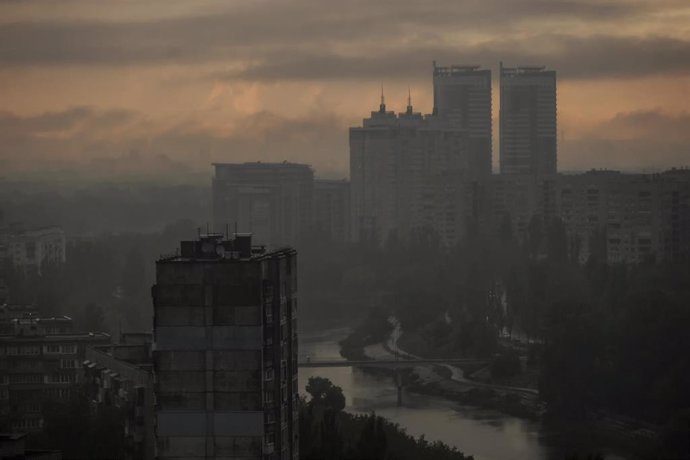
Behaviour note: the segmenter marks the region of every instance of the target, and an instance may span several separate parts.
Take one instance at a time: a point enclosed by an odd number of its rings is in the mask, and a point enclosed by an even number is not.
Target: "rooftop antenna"
[[[408,87],[408,101],[407,110],[407,114],[412,114],[413,106],[412,108],[411,95],[411,90],[409,85]]]
[[[236,238],[238,231],[238,225],[236,220],[234,223],[234,234]]]
[[[381,84],[381,97],[380,108],[380,112],[385,112],[386,108],[385,103],[385,99],[383,87],[383,84]]]

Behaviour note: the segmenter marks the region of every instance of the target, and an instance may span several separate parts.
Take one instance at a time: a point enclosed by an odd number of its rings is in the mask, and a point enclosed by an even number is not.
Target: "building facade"
[[[94,332],[84,333],[72,332],[71,319],[67,317],[44,319],[29,317],[14,319],[14,331],[9,335],[0,336],[0,412],[9,423],[12,430],[32,432],[42,430],[44,403],[47,399],[67,401],[74,393],[77,387],[84,379],[81,365],[88,347],[110,343],[109,334]]]
[[[439,227],[439,215],[447,215],[447,204],[445,197],[449,191],[448,186],[462,190],[472,182],[488,177],[489,172],[484,158],[479,158],[472,153],[467,130],[453,128],[450,118],[431,115],[423,116],[408,103],[407,111],[399,114],[387,110],[383,99],[379,110],[363,121],[362,126],[349,129],[351,183],[350,188],[350,233],[352,241],[380,245],[398,241],[403,242],[420,234],[450,234],[444,229]],[[456,222],[447,224],[455,230]],[[454,242],[457,235],[451,238]]]
[[[35,229],[22,229],[11,227],[0,228],[0,259],[4,264],[9,263],[12,267],[25,273],[36,273],[40,274],[43,267],[48,264],[56,265],[63,264],[66,259],[66,240],[63,230],[57,227],[50,227]]]
[[[349,214],[350,204],[350,185],[348,180],[331,180],[319,179],[314,181],[313,212],[313,228],[317,235],[322,236],[331,241],[341,243],[349,240],[349,230],[350,218]]]
[[[492,92],[491,71],[487,69],[482,69],[478,66],[463,66],[455,65],[446,67],[438,66],[434,61],[433,76],[433,99],[434,103],[433,114],[448,121],[449,129],[465,131],[467,138],[468,155],[475,157],[478,165],[484,175],[491,174],[492,144]]]
[[[153,378],[151,354],[152,334],[122,334],[118,344],[91,347],[86,350],[85,359],[82,364],[84,373],[83,386],[92,404],[116,407],[124,411],[125,460],[150,460],[154,458],[155,447],[154,426],[154,409]]]
[[[501,62],[500,71],[500,174],[554,174],[557,170],[557,109],[556,72],[540,67],[518,67],[514,68],[504,67]]]
[[[213,194],[213,224],[216,232],[228,235],[234,232],[250,232],[260,241],[270,247],[294,244],[309,228],[312,222],[312,208],[314,177],[312,168],[307,165],[291,163],[267,163],[256,162],[238,164],[214,163],[215,173],[212,184]]]
[[[199,458],[298,459],[298,416],[296,300],[296,252],[290,248],[267,253],[262,247],[252,246],[250,235],[237,235],[228,241],[221,235],[206,235],[195,241],[182,241],[180,254],[157,261],[156,284],[153,289],[154,313],[154,337],[153,354],[156,402],[156,458]]]

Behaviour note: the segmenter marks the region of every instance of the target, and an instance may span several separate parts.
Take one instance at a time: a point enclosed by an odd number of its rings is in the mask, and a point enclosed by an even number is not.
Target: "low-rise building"
[[[82,381],[82,366],[87,346],[110,344],[110,337],[107,333],[93,332],[71,332],[71,319],[67,317],[46,319],[27,317],[13,320],[14,329],[11,334],[0,336],[0,412],[5,419],[9,421],[10,429],[18,431],[41,431],[43,424],[44,402],[52,400],[68,400],[76,389],[76,385]]]
[[[125,414],[124,436],[126,445],[125,450],[126,459],[137,459],[148,460],[154,458],[154,403],[151,353],[152,333],[129,333],[121,335],[119,344],[99,346],[87,348],[83,364],[84,374],[84,388],[92,404],[111,406],[123,409]]]

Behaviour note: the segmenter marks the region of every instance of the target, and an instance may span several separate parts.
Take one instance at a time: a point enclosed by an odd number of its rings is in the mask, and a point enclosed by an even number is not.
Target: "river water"
[[[565,436],[544,432],[539,423],[513,417],[497,411],[459,404],[442,398],[404,392],[402,406],[397,406],[397,392],[391,378],[372,375],[356,368],[344,367],[325,368],[302,368],[298,371],[302,394],[309,377],[316,376],[326,377],[343,389],[346,399],[346,411],[354,413],[369,413],[373,411],[403,427],[410,434],[416,436],[424,435],[428,441],[439,440],[479,460],[563,460],[570,457],[574,451],[568,444],[582,445],[583,440],[572,440]],[[312,360],[341,360],[338,342],[348,334],[349,330],[345,328],[300,334],[300,361],[308,356]],[[633,457],[626,456],[604,446],[593,444],[586,453],[601,453],[606,460],[633,460]]]

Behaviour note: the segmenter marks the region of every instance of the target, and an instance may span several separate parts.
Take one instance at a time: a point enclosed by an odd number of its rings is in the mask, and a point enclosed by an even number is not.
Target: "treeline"
[[[311,377],[306,388],[310,398],[300,400],[300,458],[304,460],[415,460],[421,459],[432,460],[460,460],[472,458],[440,442],[428,442],[423,437],[415,438],[409,435],[397,425],[373,414],[367,415],[355,415],[344,412],[345,400],[341,389],[335,386],[327,379],[319,377]]]
[[[376,307],[397,316],[403,327],[402,347],[415,354],[488,357],[509,352],[499,337],[499,330],[528,339],[529,362],[540,369],[539,389],[551,413],[564,418],[585,419],[603,410],[668,427],[667,446],[684,437],[687,446],[690,406],[690,290],[690,265],[689,261],[663,262],[649,258],[636,265],[608,264],[600,235],[591,237],[592,256],[583,265],[577,258],[579,242],[569,239],[561,220],[532,219],[524,237],[519,240],[507,218],[497,236],[472,232],[452,250],[440,248],[432,235],[422,233],[404,243],[392,243],[379,247],[348,248],[331,245],[328,251],[302,251],[302,268],[306,258],[317,285],[327,286],[330,295],[339,299],[365,297]]]

